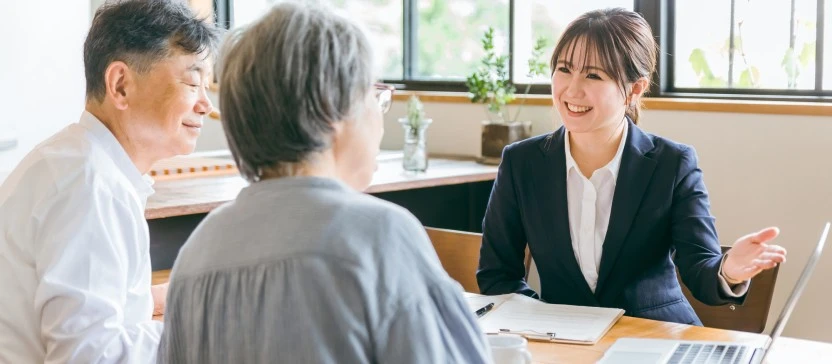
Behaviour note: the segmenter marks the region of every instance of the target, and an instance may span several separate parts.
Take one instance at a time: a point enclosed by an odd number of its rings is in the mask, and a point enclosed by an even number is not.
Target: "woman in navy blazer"
[[[721,252],[705,186],[694,149],[642,131],[637,125],[641,95],[647,90],[655,68],[656,48],[648,23],[637,13],[619,8],[588,12],[569,24],[555,49],[551,62],[553,102],[565,126],[552,133],[506,146],[483,223],[483,239],[477,279],[483,294],[522,293],[551,303],[622,308],[630,316],[698,325],[702,324],[683,294],[674,269],[678,267],[684,282],[698,300],[711,305],[742,302],[751,277],[786,260],[784,248],[769,243],[779,232],[772,227],[739,239],[724,257]],[[540,296],[525,283],[524,253],[527,245],[535,262],[542,282]]]

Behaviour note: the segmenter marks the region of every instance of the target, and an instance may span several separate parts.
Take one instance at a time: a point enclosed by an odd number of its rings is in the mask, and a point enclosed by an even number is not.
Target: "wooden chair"
[[[730,304],[719,306],[708,306],[694,298],[689,290],[682,282],[677,269],[677,277],[681,283],[683,292],[702,322],[707,327],[759,333],[764,332],[779,269],[779,266],[762,272],[752,279],[749,288],[746,299],[743,305]],[[726,252],[730,247],[722,246],[722,253]]]
[[[476,272],[479,262],[479,255],[482,237],[482,234],[476,233],[426,227],[427,233],[436,251],[440,261],[443,267],[454,280],[458,281],[466,292],[480,293],[476,277]],[[526,277],[528,277],[528,272],[530,264],[530,255],[527,248],[525,256]]]

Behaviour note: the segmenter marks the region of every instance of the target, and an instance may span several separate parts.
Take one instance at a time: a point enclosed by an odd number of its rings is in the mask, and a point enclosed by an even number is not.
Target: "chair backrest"
[[[483,234],[427,227],[425,228],[443,267],[450,276],[461,284],[466,292],[480,293],[476,277],[476,272],[479,262],[479,256],[482,238]],[[525,255],[524,264],[526,268],[526,278],[528,278],[531,257],[527,248]]]
[[[443,267],[454,280],[458,281],[466,292],[480,293],[476,278],[476,272],[479,261],[479,254],[481,243],[481,234],[451,230],[431,228],[426,228],[429,237],[436,251],[440,261]]]
[[[763,271],[752,279],[743,305],[730,304],[719,306],[709,306],[695,299],[688,288],[682,282],[677,269],[677,274],[684,294],[704,325],[709,327],[758,333],[762,333],[765,328],[777,277],[779,270],[779,265],[775,268]],[[722,253],[726,252],[730,247],[722,246]]]

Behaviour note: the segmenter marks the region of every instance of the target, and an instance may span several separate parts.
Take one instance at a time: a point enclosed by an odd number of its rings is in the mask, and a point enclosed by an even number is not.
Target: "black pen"
[[[483,316],[487,313],[494,307],[494,303],[492,302],[481,308],[475,311],[475,313],[478,318]]]

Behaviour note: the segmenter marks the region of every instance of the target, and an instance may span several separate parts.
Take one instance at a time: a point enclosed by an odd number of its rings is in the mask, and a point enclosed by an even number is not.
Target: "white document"
[[[596,344],[600,339],[625,312],[620,309],[550,304],[520,294],[510,294],[495,296],[486,296],[467,293],[465,297],[473,311],[482,307],[493,301],[496,307],[479,319],[479,323],[485,333],[511,333],[523,335],[530,339],[585,344]]]
[[[506,294],[502,295],[490,296],[483,295],[467,292],[463,292],[463,295],[467,302],[471,312],[475,312],[480,309],[493,302],[496,306],[502,303],[509,298],[513,294]]]

